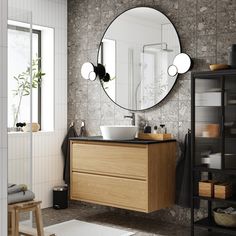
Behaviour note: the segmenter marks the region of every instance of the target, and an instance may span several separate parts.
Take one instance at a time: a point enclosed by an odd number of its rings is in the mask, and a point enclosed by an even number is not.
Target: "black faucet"
[[[135,126],[135,113],[132,112],[131,115],[125,115],[124,118],[128,118],[132,119],[131,122],[132,125]]]

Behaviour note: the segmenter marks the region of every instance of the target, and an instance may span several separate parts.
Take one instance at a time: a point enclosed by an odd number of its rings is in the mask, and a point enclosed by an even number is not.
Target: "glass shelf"
[[[198,196],[197,195],[193,197],[196,199],[205,200],[215,202],[222,202],[236,205],[236,196],[231,197],[227,199],[212,198],[208,197]]]
[[[194,171],[202,172],[217,173],[221,173],[229,175],[236,175],[236,169],[215,169],[209,168],[204,165],[199,165],[194,167]]]
[[[208,140],[212,141],[222,139],[222,137],[221,136],[217,137],[209,137],[197,136],[196,135],[195,140],[200,140],[200,139],[204,140]],[[236,139],[236,135],[232,136],[225,136],[225,139]]]

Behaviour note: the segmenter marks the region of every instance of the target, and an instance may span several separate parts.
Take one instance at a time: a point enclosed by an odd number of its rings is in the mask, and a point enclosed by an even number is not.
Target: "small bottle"
[[[156,134],[158,133],[157,126],[154,126],[154,128],[153,133]]]
[[[166,132],[165,124],[160,124],[161,130],[161,132],[159,133],[165,134]]]
[[[144,128],[144,133],[151,133],[151,126],[148,125],[148,122],[147,122]]]
[[[83,120],[81,123],[80,133],[79,136],[81,137],[85,137],[86,135],[85,121]]]

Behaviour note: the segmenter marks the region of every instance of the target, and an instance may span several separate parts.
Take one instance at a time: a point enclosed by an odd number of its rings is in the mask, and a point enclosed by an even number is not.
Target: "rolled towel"
[[[16,185],[14,184],[8,184],[8,194],[12,194],[20,192],[24,192],[27,191],[27,185],[23,184]]]
[[[35,198],[35,194],[31,191],[30,190],[26,190],[25,192],[20,191],[22,192],[13,193],[8,195],[8,204],[19,203],[19,202],[30,201],[34,199]]]

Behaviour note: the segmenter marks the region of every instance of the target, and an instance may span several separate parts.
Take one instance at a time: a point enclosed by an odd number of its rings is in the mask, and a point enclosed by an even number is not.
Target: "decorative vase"
[[[232,44],[230,48],[229,49],[229,59],[228,63],[231,67],[232,68],[236,68],[236,44]]]
[[[30,131],[34,132],[38,132],[40,128],[40,125],[37,123],[27,123],[26,126],[22,127],[22,130],[25,132],[30,132]]]

